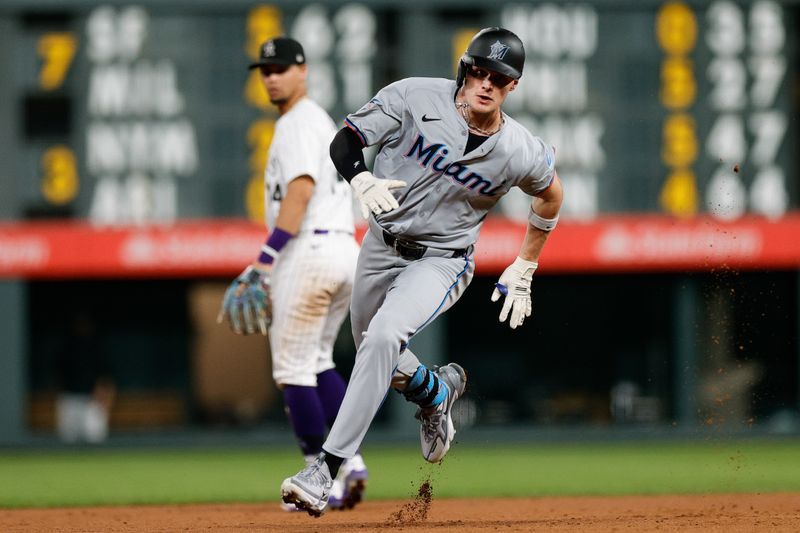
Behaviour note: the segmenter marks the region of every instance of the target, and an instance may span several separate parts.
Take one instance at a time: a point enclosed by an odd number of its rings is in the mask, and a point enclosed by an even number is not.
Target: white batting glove
[[[522,324],[525,318],[530,316],[532,311],[531,288],[532,277],[538,266],[537,262],[530,261],[517,257],[513,263],[503,272],[496,285],[490,300],[495,303],[502,295],[506,296],[499,317],[499,322],[504,322],[510,313],[509,325],[513,329]]]
[[[397,180],[387,180],[378,178],[369,172],[365,171],[353,177],[350,183],[360,203],[363,216],[368,219],[370,211],[376,215],[384,212],[388,212],[399,207],[398,202],[391,192],[392,189],[400,188],[406,186],[405,182]]]

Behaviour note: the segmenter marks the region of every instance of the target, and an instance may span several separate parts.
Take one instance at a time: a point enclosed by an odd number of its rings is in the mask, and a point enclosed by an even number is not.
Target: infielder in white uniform
[[[422,452],[426,460],[438,464],[446,454],[455,433],[450,408],[465,389],[466,373],[454,362],[439,368],[428,369],[408,347],[414,335],[456,302],[472,279],[474,267],[473,247],[488,210],[515,185],[533,197],[527,232],[518,256],[500,277],[491,301],[505,297],[499,320],[509,318],[511,328],[519,327],[531,312],[530,286],[544,243],[557,222],[563,193],[555,171],[553,149],[500,110],[509,92],[516,88],[525,63],[522,42],[509,30],[488,27],[475,35],[460,61],[457,80],[408,78],[384,87],[369,103],[348,117],[331,145],[331,156],[339,172],[348,180],[359,200],[372,214],[359,257],[351,308],[352,331],[358,348],[355,365],[340,412],[316,461],[282,483],[282,498],[318,517],[325,509],[332,484],[343,462],[355,454],[390,386],[418,406]],[[365,168],[362,147],[379,145],[372,174]]]
[[[259,61],[249,67],[259,69],[264,87],[281,115],[276,124],[265,174],[266,222],[271,231],[259,257],[229,287],[221,308],[220,321],[226,319],[238,334],[269,333],[274,381],[283,392],[287,413],[307,463],[312,462],[321,451],[326,429],[334,423],[347,385],[335,369],[332,354],[334,341],[348,311],[358,251],[354,235],[351,188],[340,178],[328,155],[329,145],[336,132],[335,125],[325,110],[306,96],[307,67],[302,46],[292,38],[280,37],[265,42],[261,48]],[[367,469],[359,453],[355,453],[343,466],[331,490],[330,505],[337,508],[350,508],[361,500],[367,479]]]

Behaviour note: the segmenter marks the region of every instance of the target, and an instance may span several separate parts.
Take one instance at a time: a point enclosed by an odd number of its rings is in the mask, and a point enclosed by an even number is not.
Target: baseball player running
[[[274,381],[283,393],[287,414],[307,463],[311,463],[321,451],[326,427],[333,424],[345,392],[346,384],[335,368],[331,353],[338,331],[348,311],[358,251],[354,235],[351,190],[347,183],[340,179],[328,155],[329,145],[336,131],[333,121],[321,107],[306,96],[307,65],[301,43],[286,37],[280,37],[265,42],[261,47],[259,61],[249,67],[259,69],[263,85],[279,112],[265,173],[267,225],[272,230],[257,260],[235,279],[225,294],[219,320],[226,320],[237,334],[269,333]],[[350,508],[361,500],[367,481],[367,469],[359,453],[349,455],[330,489],[329,505],[334,508]],[[284,509],[291,510],[295,508],[282,502]]]
[[[460,61],[456,80],[413,78],[400,80],[380,90],[370,102],[348,117],[330,146],[331,158],[360,201],[372,214],[359,257],[351,306],[351,319],[357,350],[355,366],[339,413],[319,456],[302,471],[281,483],[282,498],[318,517],[328,505],[331,486],[341,467],[358,449],[390,386],[417,405],[423,458],[436,464],[448,453],[455,431],[451,417],[452,404],[465,392],[466,374],[457,363],[428,369],[408,347],[414,335],[453,305],[471,282],[474,269],[473,247],[488,210],[515,185],[533,197],[526,235],[517,258],[501,275],[490,300],[504,299],[499,318],[515,329],[531,314],[531,283],[545,240],[556,225],[562,200],[562,189],[554,169],[554,150],[500,110],[502,103],[518,83],[525,63],[522,41],[510,31],[497,27],[481,30],[473,38]],[[372,174],[366,169],[361,149],[374,145],[380,146]]]

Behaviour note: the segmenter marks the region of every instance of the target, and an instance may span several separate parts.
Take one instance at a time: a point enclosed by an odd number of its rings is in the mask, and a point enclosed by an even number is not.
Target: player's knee
[[[362,345],[366,344],[370,347],[369,351],[379,353],[389,351],[400,350],[400,346],[403,341],[400,331],[396,328],[392,328],[389,324],[377,324],[373,322],[367,332],[362,341]]]

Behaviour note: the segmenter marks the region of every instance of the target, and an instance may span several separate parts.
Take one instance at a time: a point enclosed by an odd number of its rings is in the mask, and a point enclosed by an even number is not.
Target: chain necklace
[[[496,128],[492,130],[485,130],[474,125],[471,121],[468,109],[470,105],[466,102],[456,102],[455,105],[466,122],[470,130],[485,136],[491,136],[499,131],[504,123],[504,120],[502,114],[500,122]]]

